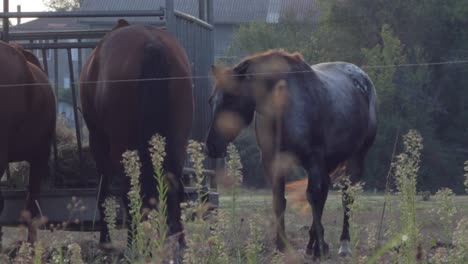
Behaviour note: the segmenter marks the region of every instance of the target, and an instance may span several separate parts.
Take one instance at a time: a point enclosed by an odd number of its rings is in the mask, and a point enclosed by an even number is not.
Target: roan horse
[[[128,213],[129,200],[127,196],[130,186],[129,178],[123,176],[122,154],[128,150],[138,150],[142,166],[140,179],[144,205],[147,209],[156,207],[150,200],[157,199],[156,186],[149,150],[149,140],[156,133],[164,137],[166,141],[166,155],[163,165],[169,184],[169,190],[167,200],[169,234],[180,234],[179,242],[185,243],[182,231],[180,203],[185,195],[181,182],[188,141],[192,129],[193,99],[191,68],[186,52],[171,34],[155,26],[143,25],[130,25],[126,20],[119,20],[118,25],[100,41],[85,63],[80,77],[82,110],[89,132],[90,146],[102,179],[99,200],[100,219],[105,219],[103,203],[109,194],[109,186],[112,180],[123,177],[123,199]],[[108,226],[101,222],[100,243],[110,242]],[[131,229],[129,224],[129,244],[132,244]],[[128,223],[132,220],[127,217]]]
[[[273,207],[277,222],[277,247],[281,250],[285,249],[284,213],[286,207],[285,188],[285,159],[293,157],[308,173],[307,198],[312,208],[313,222],[309,231],[310,237],[306,252],[308,256],[312,255],[317,258],[328,252],[328,246],[324,239],[324,229],[321,222],[322,214],[331,181],[329,175],[337,168],[345,163],[352,182],[359,181],[363,172],[365,157],[375,138],[377,125],[376,110],[376,95],[374,86],[368,75],[355,65],[347,63],[325,63],[309,66],[300,53],[290,53],[279,50],[273,50],[247,57],[233,68],[223,69],[213,66],[212,70],[216,81],[215,88],[210,100],[213,113],[213,118],[207,139],[208,154],[212,157],[219,157],[225,154],[227,143],[233,140],[244,126],[252,122],[255,112],[255,125],[257,141],[261,150],[264,169],[272,184],[273,192]],[[346,197],[342,197],[345,213],[339,255],[351,255],[349,244],[348,218],[347,214],[351,201]]]
[[[27,161],[30,165],[30,169],[28,193],[26,208],[29,212],[22,216],[21,220],[28,223],[28,241],[32,242],[36,241],[37,230],[33,226],[32,219],[39,215],[35,201],[39,199],[41,179],[45,178],[49,172],[48,164],[51,144],[55,132],[56,112],[55,96],[49,83],[48,78],[34,54],[25,50],[19,45],[10,45],[0,41],[0,61],[4,64],[0,69],[0,176],[6,169],[9,162]],[[0,213],[3,209],[3,199],[1,196],[1,206]]]

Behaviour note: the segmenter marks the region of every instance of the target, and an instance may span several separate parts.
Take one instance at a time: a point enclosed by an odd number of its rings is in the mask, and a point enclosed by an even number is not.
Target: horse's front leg
[[[276,240],[278,250],[284,252],[287,243],[287,239],[285,231],[285,211],[287,202],[285,196],[285,178],[280,176],[273,178],[273,207],[275,215],[276,223],[276,231],[277,235]]]
[[[184,193],[184,188],[180,180],[182,177],[182,168],[178,168],[176,169],[170,169],[166,176],[168,180],[168,184],[167,205],[167,224],[169,228],[169,236],[175,236],[180,246],[184,248],[186,245],[181,216],[181,202],[183,201]],[[170,171],[177,171],[177,174],[174,174]]]
[[[287,238],[285,232],[285,217],[284,215],[286,207],[285,188],[285,177],[280,172],[274,169],[274,161],[272,153],[262,153],[262,160],[264,168],[266,174],[270,179],[272,185],[273,203],[273,208],[275,216],[276,236],[276,243],[278,251],[284,252],[286,248]]]
[[[313,221],[309,231],[310,238],[307,246],[306,253],[308,256],[312,255],[316,258],[327,255],[329,250],[329,247],[324,238],[324,229],[321,220],[324,207],[328,194],[330,179],[324,168],[323,163],[319,158],[312,158],[306,166],[308,175],[307,198],[312,210]]]

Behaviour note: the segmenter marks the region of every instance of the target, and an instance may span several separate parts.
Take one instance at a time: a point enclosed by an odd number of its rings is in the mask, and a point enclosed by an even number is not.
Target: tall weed
[[[397,186],[400,209],[400,217],[401,227],[403,231],[401,251],[401,260],[407,263],[416,263],[416,258],[418,245],[419,227],[416,218],[416,185],[420,162],[421,151],[423,147],[421,134],[415,130],[411,130],[403,137],[404,148],[404,152],[397,156],[397,160],[394,164],[394,172]]]

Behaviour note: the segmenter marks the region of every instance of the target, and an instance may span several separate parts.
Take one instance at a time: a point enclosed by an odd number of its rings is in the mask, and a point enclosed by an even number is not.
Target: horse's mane
[[[289,52],[283,49],[274,49],[251,55],[245,58],[231,69],[237,74],[244,74],[247,69],[254,61],[258,61],[269,58],[274,57],[279,57],[285,59],[291,67],[295,69],[299,68],[303,70],[306,69],[310,69],[310,68],[305,61],[303,55],[298,52]]]
[[[123,19],[119,19],[117,22],[116,26],[114,26],[114,28],[110,31],[113,31],[119,28],[126,27],[126,26],[130,26],[130,24],[127,20]]]
[[[310,80],[310,78],[314,78],[313,70],[311,68],[305,61],[301,53],[297,52],[288,52],[282,49],[275,49],[248,56],[232,68],[233,73],[239,76],[240,79],[247,77],[248,70],[251,66],[258,65],[264,66],[263,70],[260,70],[261,74],[267,74],[263,76],[268,86],[273,86],[278,80],[294,77],[288,73],[300,73],[304,77]],[[278,58],[278,64],[272,63],[272,59],[275,59]],[[304,73],[309,73],[305,75]]]

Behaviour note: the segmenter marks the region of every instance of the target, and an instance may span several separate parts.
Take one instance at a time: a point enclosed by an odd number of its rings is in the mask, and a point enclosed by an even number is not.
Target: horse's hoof
[[[340,246],[338,253],[339,256],[342,257],[348,257],[352,256],[352,253],[350,245],[350,241],[344,240],[345,241],[341,241]]]
[[[311,254],[305,253],[304,256],[304,263],[314,263],[317,259]]]
[[[99,242],[98,246],[96,247],[100,250],[104,252],[110,253],[111,252],[115,250],[115,249],[112,243],[110,242]]]
[[[328,259],[330,257],[329,250],[329,246],[328,244],[324,242],[323,247],[321,252],[320,249],[316,243],[314,243],[312,247],[308,247],[304,256],[304,261],[305,259],[306,263],[313,262],[319,262],[322,260]]]
[[[277,242],[276,249],[280,252],[282,253],[286,253],[287,249],[285,243],[281,242]]]

